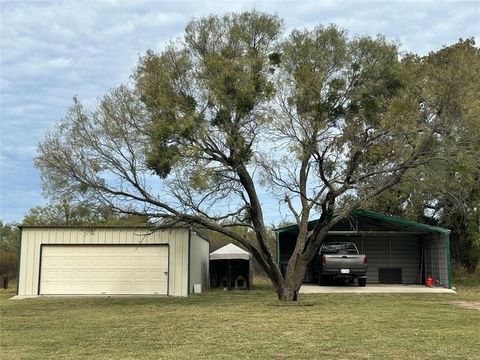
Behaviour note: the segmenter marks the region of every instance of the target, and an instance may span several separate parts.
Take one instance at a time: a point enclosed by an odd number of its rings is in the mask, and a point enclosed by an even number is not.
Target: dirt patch
[[[480,302],[470,301],[456,301],[451,303],[459,307],[467,309],[471,309],[475,310],[480,311]]]

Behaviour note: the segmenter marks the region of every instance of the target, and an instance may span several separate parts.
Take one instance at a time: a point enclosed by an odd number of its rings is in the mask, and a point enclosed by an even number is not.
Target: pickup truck
[[[329,280],[344,279],[352,283],[358,278],[358,286],[362,287],[366,286],[367,278],[366,274],[368,261],[366,256],[359,253],[355,244],[348,242],[329,242],[322,245],[319,253],[320,261],[319,284],[321,285],[325,283]]]

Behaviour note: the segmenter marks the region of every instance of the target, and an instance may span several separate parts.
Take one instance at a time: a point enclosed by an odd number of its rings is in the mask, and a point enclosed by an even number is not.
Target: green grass
[[[480,301],[480,283],[457,283],[458,294],[363,294],[302,295],[298,304],[283,304],[278,302],[270,286],[264,283],[252,291],[212,291],[186,298],[130,298],[32,299],[17,301],[6,300],[14,293],[0,293],[1,327],[1,341],[0,358],[5,359],[165,359],[347,359],[480,359],[480,311],[457,307],[453,301]]]

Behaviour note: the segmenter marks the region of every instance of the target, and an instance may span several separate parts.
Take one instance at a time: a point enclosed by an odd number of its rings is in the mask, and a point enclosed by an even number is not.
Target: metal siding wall
[[[425,241],[426,265],[426,276],[431,275],[434,279],[439,281],[442,286],[448,287],[448,260],[448,242],[439,234],[430,238]]]
[[[189,263],[188,254],[188,229],[187,232],[187,241],[184,243],[182,243],[182,251],[185,255],[179,257],[179,262],[181,277],[181,291],[185,291],[187,295],[188,293],[188,261]]]
[[[416,237],[410,236],[398,236],[382,237],[378,236],[368,237],[347,237],[335,236],[335,241],[345,241],[355,243],[360,252],[366,255],[368,259],[367,281],[370,283],[378,283],[378,268],[402,268],[402,279],[403,283],[410,284],[418,283],[417,275],[418,273],[418,241]]]
[[[440,265],[439,274],[439,278],[442,285],[448,287],[448,243],[444,238],[439,236],[437,242],[438,240],[439,248],[439,267]]]
[[[178,252],[178,246],[172,246],[170,249],[170,255],[169,274],[169,278],[172,282],[169,285],[169,290],[172,294],[176,294],[181,290],[177,280],[175,279],[180,278],[180,274],[177,275],[178,259],[177,250]],[[177,242],[175,236],[171,236],[171,240],[175,245]],[[162,234],[159,234],[160,241],[162,241]],[[187,240],[188,242],[188,237]]]
[[[149,230],[139,229],[89,229],[73,228],[69,229],[49,228],[22,228],[22,247],[20,256],[19,289],[19,294],[24,296],[37,295],[38,289],[40,262],[40,250],[42,244],[150,244],[169,244],[169,295],[178,296],[187,296],[188,262],[188,229],[175,229],[163,231],[157,231],[152,234]]]
[[[35,241],[34,243],[35,238],[34,237],[30,237],[27,248],[27,254],[26,258],[27,262],[27,269],[32,269],[32,271],[27,270],[26,275],[26,284],[25,289],[27,293],[33,293],[34,283],[34,279],[36,278],[35,274],[38,274],[38,270],[34,269],[33,263],[35,256]]]
[[[176,259],[170,264],[170,268],[173,269],[173,276],[174,281],[172,289],[175,294],[180,293],[182,289],[181,272],[181,267],[180,269],[181,264],[179,260],[180,260],[180,257],[178,253],[182,251],[181,248],[180,250],[181,245],[180,243],[179,246],[175,246],[172,250],[171,259]],[[177,242],[176,235],[177,234],[172,234],[172,238],[176,245]],[[178,282],[177,279],[181,279]]]
[[[443,286],[448,287],[449,285],[449,269],[448,262],[449,264],[448,251],[449,251],[448,247],[449,245],[447,240],[443,237],[439,235],[438,239],[440,246],[440,274],[441,282]]]
[[[414,284],[419,282],[419,277],[418,240],[416,237],[404,237],[400,238],[391,239],[392,259],[392,267],[402,267],[402,282],[408,284]]]
[[[368,260],[367,281],[370,283],[378,283],[378,268],[383,267],[390,267],[389,254],[389,241],[383,238],[376,237],[378,238],[363,238],[363,253],[367,256]]]
[[[34,238],[30,240],[30,241],[34,243],[34,254],[33,265],[32,265],[34,270],[33,275],[32,291],[38,291],[38,281],[40,273],[40,251],[36,251],[39,249],[42,242],[42,238],[38,237],[34,237]]]
[[[202,280],[202,287],[208,288],[210,286],[209,283],[210,276],[209,275],[209,264],[210,244],[208,240],[202,239],[202,251],[201,255],[202,259],[202,264],[204,264],[202,269],[203,273]]]
[[[27,258],[27,247],[28,245],[27,238],[26,234],[22,231],[21,244],[20,265],[19,269],[18,290],[18,295],[26,295],[26,277],[27,271],[26,273],[27,266],[22,265],[26,264]]]
[[[189,255],[188,250],[188,234],[189,230],[187,228],[186,232],[187,236],[186,237],[186,241],[181,244],[183,244],[183,248],[182,249],[184,254],[185,255],[181,257],[182,267],[181,269],[182,273],[182,291],[185,291],[187,296],[188,294],[188,275],[189,277],[188,269],[188,265],[190,260],[188,256]]]
[[[427,276],[431,276],[436,279],[440,278],[439,277],[438,266],[438,255],[436,243],[437,242],[432,239],[428,239],[426,243],[425,249],[426,255],[426,274]]]
[[[209,242],[196,234],[192,232],[191,237],[190,265],[190,281],[189,286],[190,292],[193,292],[193,284],[202,284],[202,288],[204,289],[208,287],[209,255]]]

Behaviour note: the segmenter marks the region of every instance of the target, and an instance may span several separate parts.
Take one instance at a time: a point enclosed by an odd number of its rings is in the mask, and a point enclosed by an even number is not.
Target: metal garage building
[[[439,286],[451,288],[451,268],[449,230],[364,210],[357,210],[347,219],[334,225],[330,230],[325,241],[345,241],[355,243],[360,252],[367,255],[368,261],[368,270],[367,275],[369,283],[384,283],[423,284],[427,276],[431,276],[438,281]],[[298,232],[297,224],[276,230],[277,246],[277,257],[283,272],[294,249]],[[318,277],[316,270],[320,260],[317,254],[308,267],[304,282],[318,282]],[[317,221],[310,221],[308,226],[312,229]]]
[[[148,228],[120,227],[61,227],[23,226],[22,229],[19,274],[17,296],[22,297],[44,295],[162,295],[185,296],[192,292],[193,284],[200,284],[206,288],[208,280],[209,252],[209,242],[198,235],[189,227],[166,230],[152,230]]]

